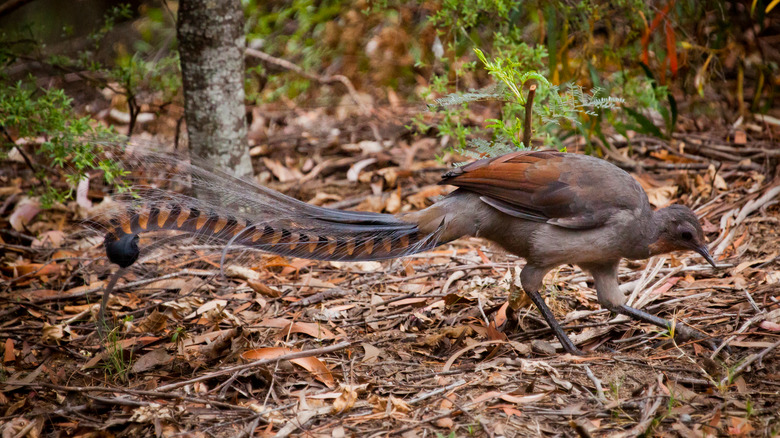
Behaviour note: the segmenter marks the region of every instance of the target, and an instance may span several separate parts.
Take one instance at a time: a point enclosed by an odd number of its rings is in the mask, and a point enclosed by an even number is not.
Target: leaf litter
[[[621,286],[634,304],[727,341],[730,352],[720,357],[698,344],[676,345],[666,332],[600,310],[588,278],[578,269],[566,266],[547,277],[545,298],[589,357],[573,357],[557,352],[555,338],[529,303],[514,333],[497,331],[510,288],[519,287],[517,273],[523,262],[478,239],[462,239],[424,254],[387,262],[339,263],[306,261],[254,253],[232,260],[221,276],[218,249],[194,242],[165,246],[147,257],[121,281],[109,305],[115,338],[102,346],[94,331],[96,306],[111,266],[103,259],[97,238],[80,232],[78,203],[34,214],[29,199],[12,200],[12,214],[3,218],[5,254],[0,269],[4,382],[0,400],[8,430],[20,430],[36,421],[45,430],[67,430],[73,435],[131,436],[157,430],[164,434],[188,432],[193,436],[234,436],[257,423],[256,436],[295,436],[473,434],[480,436],[554,435],[633,436],[647,432],[695,437],[766,435],[778,421],[780,370],[777,341],[780,324],[778,236],[780,213],[774,155],[755,152],[778,147],[767,139],[744,144],[729,140],[728,132],[680,133],[671,141],[686,144],[684,157],[652,138],[633,137],[632,169],[657,207],[684,201],[700,214],[721,268],[713,271],[692,255],[676,255],[621,265]],[[315,136],[275,139],[252,153],[268,186],[302,199],[328,206],[395,213],[424,207],[450,189],[435,184],[445,164],[434,159],[433,139],[378,141],[370,136],[343,142],[344,147],[324,147]],[[722,167],[692,171],[685,168],[692,154],[709,160],[715,150]],[[2,192],[5,199],[26,188],[19,178]],[[317,115],[294,109],[290,116],[309,121]],[[111,366],[112,357],[128,364],[125,372]],[[80,204],[100,203],[81,194]]]

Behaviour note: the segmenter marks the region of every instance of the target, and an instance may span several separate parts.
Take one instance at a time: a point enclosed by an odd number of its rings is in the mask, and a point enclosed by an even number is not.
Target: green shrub
[[[88,171],[96,167],[104,171],[105,179],[110,183],[123,173],[114,162],[102,158],[102,151],[95,139],[111,139],[113,135],[111,130],[98,124],[94,124],[89,117],[77,117],[73,112],[71,106],[72,100],[60,89],[43,90],[27,87],[20,81],[12,86],[0,86],[0,127],[5,135],[0,142],[0,150],[6,156],[15,145],[12,141],[11,133],[17,138],[34,139],[41,136],[44,140],[35,149],[36,159],[31,163],[36,177],[43,185],[34,188],[41,197],[42,204],[46,209],[54,202],[61,202],[71,197],[75,188]],[[52,171],[65,169],[65,179],[70,187],[66,189],[58,189],[52,183]]]

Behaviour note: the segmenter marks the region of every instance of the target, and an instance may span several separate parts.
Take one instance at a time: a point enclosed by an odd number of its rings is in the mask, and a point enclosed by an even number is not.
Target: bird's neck
[[[629,246],[632,248],[631,253],[626,255],[627,258],[634,259],[646,259],[653,255],[658,254],[658,242],[666,219],[663,210],[655,211],[648,205],[645,211],[638,218],[630,236],[626,236],[626,239],[630,239],[633,244]]]
[[[653,211],[647,224],[644,238],[646,246],[648,252],[648,256],[652,256],[667,253],[673,250],[669,242],[662,238],[664,229],[666,228],[671,218],[669,212],[665,207],[656,211]]]

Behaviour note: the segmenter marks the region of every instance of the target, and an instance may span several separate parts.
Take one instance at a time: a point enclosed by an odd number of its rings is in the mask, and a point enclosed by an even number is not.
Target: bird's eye
[[[687,231],[683,231],[681,234],[681,238],[684,240],[689,241],[687,240],[692,240],[693,236],[691,232]]]

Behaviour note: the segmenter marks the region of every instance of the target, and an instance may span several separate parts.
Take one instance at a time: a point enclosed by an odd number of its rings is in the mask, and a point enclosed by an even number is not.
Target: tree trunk
[[[248,150],[245,108],[244,73],[244,51],[245,47],[244,18],[240,0],[180,0],[179,5],[177,29],[188,138],[192,153],[206,160],[218,168],[238,176],[248,176],[253,173]]]

